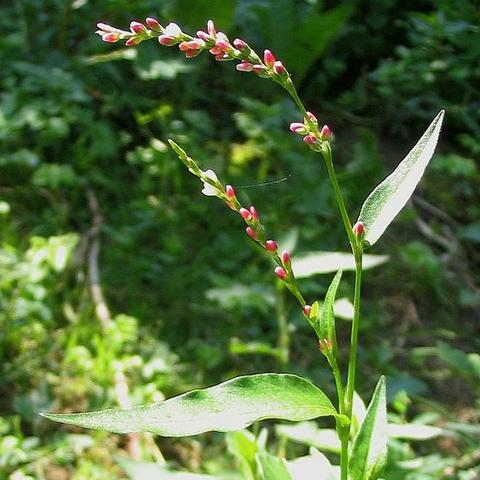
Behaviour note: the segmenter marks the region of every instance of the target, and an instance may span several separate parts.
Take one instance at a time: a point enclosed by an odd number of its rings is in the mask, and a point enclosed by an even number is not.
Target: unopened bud
[[[303,139],[304,143],[310,146],[314,145],[317,143],[317,139],[314,135],[308,134],[310,135],[306,135]]]
[[[247,235],[253,239],[257,239],[257,235],[254,230],[250,227],[247,227],[246,230]]]
[[[144,34],[148,31],[147,30],[146,26],[142,23],[136,21],[132,21],[130,24],[130,30],[134,33],[138,35]]]
[[[275,268],[274,272],[277,276],[279,279],[284,280],[287,278],[287,274],[283,268],[279,266]]]
[[[330,129],[328,125],[324,125],[321,130],[320,135],[320,139],[323,141],[331,142],[332,134]]]
[[[102,35],[102,40],[105,42],[109,43],[113,43],[117,42],[120,38],[120,35],[117,33],[106,33]]]
[[[156,19],[149,17],[145,19],[147,24],[153,31],[159,32],[162,31],[162,28],[160,24]]]
[[[288,267],[291,265],[291,261],[289,253],[285,251],[282,255],[282,261],[284,265],[284,266]]]
[[[275,241],[271,240],[267,240],[266,243],[266,250],[273,253],[277,251],[278,247]]]
[[[286,69],[281,61],[275,61],[273,68],[274,71],[277,75],[282,76],[286,75],[287,72]]]
[[[231,200],[235,198],[235,192],[234,188],[230,185],[226,185],[225,189],[225,193],[228,199]]]
[[[305,305],[303,308],[303,313],[308,317],[310,314],[312,309],[311,305]]]
[[[194,50],[192,49],[185,52],[185,57],[188,58],[193,58],[200,54],[201,52],[201,50]]]
[[[265,50],[264,53],[264,62],[266,66],[272,69],[276,60],[274,56],[270,50]]]
[[[251,63],[247,61],[243,61],[242,63],[236,65],[236,68],[238,71],[249,72],[253,70],[253,66]]]
[[[210,36],[215,37],[217,32],[216,33],[216,29],[212,20],[208,20],[207,25],[207,31]]]
[[[313,122],[317,127],[318,125],[318,120],[314,114],[308,111],[307,110],[307,115],[311,122]]]
[[[213,37],[212,37],[207,33],[201,30],[200,30],[196,32],[197,37],[205,42],[211,42],[213,41]]]
[[[248,221],[252,219],[252,215],[251,212],[243,207],[242,206],[239,210],[239,213],[245,221]]]
[[[253,72],[260,77],[269,77],[266,67],[260,64],[254,64],[252,68]]]
[[[125,43],[125,45],[129,47],[138,45],[141,41],[140,38],[136,37],[130,37]]]
[[[173,37],[165,35],[160,35],[158,38],[158,42],[163,45],[166,46],[171,46],[177,43],[176,39]]]
[[[309,129],[304,123],[296,122],[294,122],[290,124],[290,127],[289,127],[292,132],[297,134],[304,135],[308,133]]]
[[[183,52],[185,52],[189,50],[190,48],[187,41],[182,41],[178,46],[179,50]]]
[[[252,220],[257,222],[259,219],[258,213],[257,212],[254,206],[251,206],[250,208],[250,212],[252,216]]]
[[[355,236],[360,237],[364,234],[364,226],[363,222],[360,221],[356,223],[355,224],[352,229]]]
[[[327,339],[322,339],[324,340],[319,340],[319,347],[321,352],[325,355],[327,355],[332,350],[332,346],[331,342]]]
[[[241,51],[249,49],[249,47],[247,43],[243,40],[239,38],[235,38],[237,39],[234,39],[233,44],[235,48]]]
[[[188,42],[188,44],[189,48],[194,50],[203,48],[204,46],[205,48],[205,43],[203,40],[199,39],[195,39],[193,40]]]

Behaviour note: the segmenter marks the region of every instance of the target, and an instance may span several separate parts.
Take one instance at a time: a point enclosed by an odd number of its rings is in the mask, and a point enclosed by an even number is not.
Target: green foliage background
[[[394,440],[387,479],[479,478],[473,449],[478,437],[479,350],[480,128],[479,6],[466,0],[407,1],[393,0],[240,0],[199,2],[195,0],[15,0],[1,9],[0,55],[0,479],[125,478],[111,453],[129,449],[122,437],[62,429],[38,418],[38,411],[75,411],[114,406],[118,401],[118,379],[125,377],[132,403],[150,403],[197,386],[206,386],[238,374],[278,370],[301,373],[329,390],[327,370],[301,313],[277,285],[268,260],[251,248],[241,221],[220,203],[203,196],[197,183],[164,144],[169,137],[180,143],[206,168],[213,168],[222,180],[235,186],[244,204],[255,204],[271,235],[297,253],[320,250],[347,251],[324,166],[288,130],[288,122],[300,120],[294,106],[277,87],[205,56],[187,62],[178,51],[150,42],[133,49],[104,44],[93,34],[97,20],[126,28],[131,20],[153,16],[165,24],[173,20],[192,33],[212,17],[219,28],[247,40],[258,51],[269,47],[291,70],[305,103],[335,134],[334,152],[340,180],[353,219],[366,196],[406,153],[441,107],[446,109],[446,122],[438,152],[413,200],[373,252],[391,255],[388,263],[366,274],[361,339],[359,394],[367,397],[380,374],[386,374],[392,421],[399,423],[429,414],[428,422],[451,426],[448,436],[420,444]],[[220,435],[177,441],[159,439],[157,444],[173,466],[213,473],[234,467]],[[283,365],[276,351],[280,315],[291,325],[289,363]],[[322,298],[330,277],[317,276],[302,280],[305,293],[313,299]],[[91,288],[96,266],[108,311],[100,311]],[[347,353],[349,324],[339,321],[339,349]],[[339,296],[350,296],[352,279],[345,275]],[[155,449],[144,439],[143,458],[148,460]],[[408,466],[414,454],[422,456],[420,466]],[[290,443],[288,454],[301,453],[303,447]]]

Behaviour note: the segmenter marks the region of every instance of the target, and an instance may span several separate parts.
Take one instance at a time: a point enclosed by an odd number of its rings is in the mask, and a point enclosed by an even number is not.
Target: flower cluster
[[[262,59],[244,40],[237,38],[230,42],[226,34],[217,30],[212,20],[207,21],[207,31],[197,30],[195,38],[183,32],[177,24],[171,23],[164,27],[156,20],[152,18],[147,18],[144,24],[137,21],[131,22],[129,31],[121,30],[104,23],[97,24],[97,34],[101,36],[102,40],[109,43],[113,43],[126,39],[125,45],[130,46],[138,45],[142,41],[157,37],[159,43],[165,46],[177,45],[187,58],[194,58],[204,50],[208,50],[214,56],[217,61],[225,61],[240,60],[235,69],[244,72],[253,72],[261,78],[270,78],[281,84],[290,80],[290,76],[282,62],[275,59],[271,51],[265,50]]]
[[[318,128],[318,121],[315,115],[308,111],[303,123],[297,122],[290,123],[290,129],[292,132],[303,136],[303,140],[306,145],[313,150],[321,152],[323,149],[323,142],[330,142],[332,136],[331,131],[328,125],[324,125],[320,131]]]
[[[203,185],[202,193],[207,196],[214,196],[222,200],[232,210],[238,213],[244,220],[247,226],[245,230],[248,236],[262,247],[273,259],[277,266],[275,267],[274,272],[277,276],[286,286],[299,300],[303,307],[305,303],[296,285],[294,274],[292,268],[290,256],[286,251],[279,255],[277,243],[271,239],[267,239],[264,228],[261,222],[258,214],[254,206],[247,208],[241,205],[236,196],[234,188],[230,185],[223,186],[214,171],[210,169],[205,171],[201,170],[193,159],[177,144],[171,140],[168,140],[172,148],[191,173],[199,178]]]

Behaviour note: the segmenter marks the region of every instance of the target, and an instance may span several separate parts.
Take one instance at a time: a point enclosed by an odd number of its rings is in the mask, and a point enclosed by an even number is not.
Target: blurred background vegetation
[[[480,64],[480,6],[470,0],[154,0],[13,0],[2,5],[0,53],[0,480],[162,478],[137,473],[116,457],[116,453],[193,472],[213,474],[239,470],[235,437],[213,434],[180,440],[86,432],[48,423],[37,416],[39,411],[69,412],[155,402],[197,386],[207,386],[238,374],[267,371],[298,372],[333,392],[328,370],[296,303],[277,285],[270,263],[250,245],[241,220],[219,202],[201,195],[198,181],[187,173],[164,142],[175,138],[205,168],[213,168],[224,182],[234,185],[244,204],[255,204],[270,234],[298,255],[306,252],[348,251],[323,163],[288,131],[288,124],[301,118],[280,87],[204,56],[191,60],[152,41],[133,49],[103,44],[94,33],[98,20],[125,28],[131,20],[154,16],[164,25],[172,20],[194,33],[211,17],[230,38],[243,37],[258,51],[269,47],[288,67],[308,108],[333,129],[336,166],[353,220],[368,192],[401,160],[439,110],[446,109],[446,122],[436,156],[411,202],[372,253],[389,255],[389,261],[365,274],[358,392],[366,401],[379,374],[387,374],[392,423],[437,426],[437,434],[415,439],[405,434],[391,439],[387,479],[479,479],[480,310]],[[272,449],[280,446],[287,457],[305,454],[310,442],[277,432],[269,425]],[[311,275],[301,280],[308,299],[323,298],[330,275]],[[338,321],[345,365],[350,324]],[[353,280],[345,274],[340,297],[350,297]]]

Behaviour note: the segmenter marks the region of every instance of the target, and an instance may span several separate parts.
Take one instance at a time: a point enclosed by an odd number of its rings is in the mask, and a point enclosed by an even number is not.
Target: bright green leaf
[[[443,109],[435,118],[421,138],[409,153],[393,172],[381,183],[376,187],[364,202],[358,220],[364,223],[364,239],[366,246],[374,245],[388,226],[407,202],[421,178],[434,152],[438,139],[444,115]]]
[[[281,458],[272,455],[265,452],[261,452],[258,457],[262,468],[262,480],[293,480],[287,468],[285,460]]]
[[[377,385],[371,401],[368,407],[366,415],[353,444],[349,465],[349,469],[351,480],[375,480],[379,478],[384,468],[387,458],[387,423],[386,400],[386,386],[385,377],[382,376]]]
[[[116,409],[76,414],[41,414],[51,420],[83,427],[120,433],[127,433],[137,431],[148,431],[159,435],[176,437],[194,435],[209,431],[227,432],[242,429],[259,420],[271,418],[295,421],[309,420],[322,416],[339,415],[326,395],[309,381],[295,375],[267,373],[236,378],[213,387],[189,392],[151,406],[139,406],[123,410]]]

